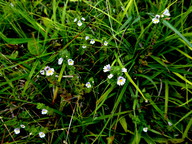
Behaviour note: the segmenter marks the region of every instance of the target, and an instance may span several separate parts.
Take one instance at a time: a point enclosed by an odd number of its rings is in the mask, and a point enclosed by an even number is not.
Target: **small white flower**
[[[84,85],[88,88],[92,87],[91,86],[90,82],[88,82]]]
[[[158,19],[160,18],[160,15],[155,15],[155,18]]]
[[[152,22],[155,24],[159,23],[159,19],[155,18],[154,19],[153,17]]]
[[[77,23],[78,26],[82,26],[83,23],[79,20]]]
[[[74,65],[74,61],[72,59],[68,59],[68,65]]]
[[[20,132],[20,128],[15,128],[14,130],[15,134],[19,134]]]
[[[127,69],[126,68],[122,68],[122,72],[127,72]]]
[[[21,128],[25,128],[25,125],[21,124],[20,126]]]
[[[111,67],[109,63],[108,65],[104,66],[103,71],[106,72],[110,71],[111,69]]]
[[[43,69],[46,71],[47,71],[51,68],[48,66],[47,66]]]
[[[84,45],[83,44],[82,48],[86,48],[88,46]]]
[[[110,79],[115,75],[111,74],[109,76],[108,74],[108,79]]]
[[[172,123],[168,121],[168,125],[171,126],[172,126]]]
[[[91,37],[87,36],[86,35],[85,40],[87,40]]]
[[[58,61],[58,65],[61,65],[63,61],[63,58],[59,58]]]
[[[147,132],[149,130],[147,129],[149,128],[145,127],[143,129],[144,132]]]
[[[75,23],[77,20],[77,18],[75,18],[74,21]]]
[[[45,137],[45,133],[41,132],[39,132],[39,136],[40,138],[44,138]]]
[[[85,21],[85,18],[83,17],[82,16],[81,20]]]
[[[40,73],[41,75],[45,75],[45,71],[44,70],[40,70]]]
[[[10,3],[10,6],[14,7],[13,3]]]
[[[170,13],[168,9],[166,8],[163,13],[163,15],[168,16],[170,16]]]
[[[50,76],[54,74],[54,68],[50,68],[50,69],[46,71],[46,76]]]
[[[121,86],[125,84],[126,79],[124,77],[120,76],[119,76],[117,81],[117,85]]]
[[[94,44],[95,42],[95,40],[93,39],[91,39],[90,44]]]
[[[108,42],[106,41],[104,41],[104,46],[107,46],[108,44]]]
[[[44,109],[42,109],[41,114],[43,114],[43,115],[48,113],[48,110]]]
[[[145,103],[148,103],[148,100],[145,100]]]

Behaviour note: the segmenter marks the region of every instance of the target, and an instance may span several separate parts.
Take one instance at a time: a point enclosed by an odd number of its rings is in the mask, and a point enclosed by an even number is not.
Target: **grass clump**
[[[20,0],[6,1],[0,0],[0,7],[0,79],[0,135],[1,143],[40,143],[55,144],[60,143],[81,144],[105,143],[109,144],[130,143],[137,144],[142,143],[192,143],[191,95],[192,91],[191,52],[192,48],[191,15],[192,9],[191,2],[166,0],[156,1],[146,0],[142,1],[130,0],[126,1],[122,0],[105,0],[96,1],[72,0],[34,1]]]

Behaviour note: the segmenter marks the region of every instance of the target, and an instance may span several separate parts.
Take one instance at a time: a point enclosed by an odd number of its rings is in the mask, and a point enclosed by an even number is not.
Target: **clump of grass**
[[[137,1],[132,0],[126,1],[121,0],[115,1],[86,1],[68,0],[64,2],[60,0],[46,1],[14,1],[9,2],[0,1],[1,18],[0,45],[0,109],[0,127],[1,143],[46,143],[50,144],[65,143],[105,143],[109,144],[128,143],[192,143],[191,134],[192,136],[191,101],[192,86],[191,79],[191,53],[192,47],[191,40],[191,21],[190,17],[192,7],[184,1]]]

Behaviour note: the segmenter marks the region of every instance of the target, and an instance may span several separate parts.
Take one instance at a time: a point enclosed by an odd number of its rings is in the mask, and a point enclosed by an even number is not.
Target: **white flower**
[[[149,128],[145,127],[143,129],[144,132],[147,132],[149,130],[147,129]]]
[[[15,134],[19,134],[20,132],[20,128],[15,128],[14,130]]]
[[[79,20],[77,23],[78,26],[82,26],[83,23]]]
[[[115,75],[111,74],[109,76],[108,74],[108,79],[110,79]]]
[[[44,109],[42,109],[41,114],[43,114],[43,115],[48,113],[48,110]]]
[[[107,46],[108,44],[108,42],[106,41],[104,41],[104,46]]]
[[[90,82],[88,82],[84,85],[88,88],[92,87],[91,86]]]
[[[45,137],[45,133],[41,132],[39,132],[39,136],[40,138],[44,138]]]
[[[40,73],[41,75],[45,75],[45,71],[44,70],[40,70]]]
[[[74,65],[74,61],[72,59],[68,59],[68,65]]]
[[[82,48],[86,48],[88,46],[84,45],[83,44]]]
[[[10,6],[14,7],[13,3],[10,3]]]
[[[111,67],[109,63],[108,65],[104,66],[103,71],[106,72],[110,71],[111,69]]]
[[[85,21],[85,18],[83,17],[82,16],[81,20]]]
[[[158,19],[160,18],[160,15],[155,15],[155,18]]]
[[[154,19],[153,17],[152,22],[155,24],[159,23],[159,19],[155,18]]]
[[[25,128],[25,125],[21,124],[20,126],[21,128]]]
[[[74,21],[75,23],[77,20],[77,18],[75,18]]]
[[[47,71],[51,68],[48,66],[47,66],[43,69],[46,71]]]
[[[172,126],[172,123],[168,121],[168,125],[171,126]]]
[[[61,65],[63,61],[63,58],[59,58],[58,61],[58,65]]]
[[[168,9],[166,8],[163,13],[163,15],[168,16],[170,16],[170,13]]]
[[[46,76],[50,76],[54,74],[54,68],[51,68],[46,71]]]
[[[117,81],[117,85],[119,85],[120,86],[125,84],[126,79],[124,77],[120,76],[119,76]]]
[[[91,39],[90,44],[94,44],[95,42],[95,40],[93,39]]]
[[[122,72],[127,72],[127,69],[126,68],[122,68]]]
[[[91,37],[87,36],[86,35],[85,40],[87,40]]]

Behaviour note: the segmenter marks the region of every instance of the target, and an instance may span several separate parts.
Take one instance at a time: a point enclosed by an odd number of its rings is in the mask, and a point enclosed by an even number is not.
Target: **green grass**
[[[146,0],[96,0],[92,1],[84,0],[51,0],[38,0],[34,1],[24,0],[16,0],[8,1],[0,0],[0,125],[0,143],[35,143],[58,144],[62,143],[75,144],[121,144],[158,144],[181,143],[190,144],[192,140],[192,96],[192,73],[191,69],[192,51],[192,16],[192,1],[162,0],[158,1]],[[162,17],[156,25],[152,21],[156,14],[161,15],[167,7],[171,15]],[[46,71],[44,76],[39,72],[47,66],[54,69],[53,75],[48,76]],[[120,87],[117,82],[121,75],[126,81]],[[104,73],[103,69],[109,63],[111,67],[110,71]],[[74,65],[68,65],[68,59],[74,60]],[[40,139],[39,132],[43,132],[46,136]],[[58,58],[63,58],[63,63],[58,65]],[[15,133],[15,128],[20,128],[20,134]],[[42,109],[48,110],[48,114],[42,114]],[[80,27],[76,24],[79,20],[83,23]],[[114,75],[111,79],[107,78],[110,73]],[[121,72],[122,68],[126,68],[127,72]],[[91,39],[95,40],[94,44],[89,43]],[[85,40],[85,36],[89,36],[89,40]],[[88,81],[92,87],[86,86]],[[21,128],[21,124],[25,125],[25,128]],[[104,45],[105,40],[109,45]],[[80,18],[84,17],[85,21]]]

